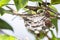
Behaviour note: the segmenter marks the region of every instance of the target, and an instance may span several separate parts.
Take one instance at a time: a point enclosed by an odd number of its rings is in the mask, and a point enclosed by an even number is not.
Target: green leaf
[[[15,5],[17,9],[18,10],[25,7],[28,2],[28,0],[14,0]]]
[[[36,14],[36,12],[32,10],[30,10],[29,9],[28,14]]]
[[[53,12],[49,11],[49,12],[51,16],[55,16],[55,14]]]
[[[36,38],[36,40],[42,40],[44,39]]]
[[[56,37],[52,37],[52,40],[57,40],[57,38]]]
[[[60,40],[60,38],[56,38],[56,37],[51,40]]]
[[[48,6],[56,12],[58,12],[56,8],[54,6],[50,5]]]
[[[15,37],[10,35],[3,34],[0,34],[0,40],[19,40]]]
[[[4,13],[4,9],[2,8],[0,8],[0,15],[2,16]]]
[[[51,4],[55,5],[56,4],[60,4],[60,0],[51,0]]]
[[[10,0],[0,0],[0,7],[1,7],[8,3]]]
[[[58,24],[57,26],[58,19],[56,18],[51,18],[51,22],[55,25],[56,29],[57,34],[58,32]]]
[[[0,18],[0,29],[8,29],[13,31],[13,29],[7,22]]]
[[[44,32],[42,31],[41,30],[39,34],[37,34],[36,39],[37,40],[42,40],[45,36]]]
[[[57,40],[60,40],[60,38],[57,38]]]
[[[0,8],[0,16],[4,15],[6,13],[12,14],[11,10],[6,10],[2,8]]]
[[[34,1],[38,2],[42,2],[42,0],[30,0],[28,1],[33,1],[34,3]]]
[[[52,40],[57,40],[57,38],[53,37]]]
[[[43,39],[45,37],[44,32],[41,31],[40,34],[40,39]]]
[[[52,30],[50,30],[50,31],[52,35],[52,40],[57,40],[57,39]]]
[[[58,32],[58,29],[57,20],[58,22],[57,18],[51,18],[52,23],[54,24],[56,28],[56,32]],[[58,12],[56,8],[55,7],[50,5],[49,7],[55,11],[56,12]],[[51,12],[50,11],[50,15],[55,16],[55,13]]]
[[[58,12],[56,8],[54,6],[50,5],[49,6],[50,8],[56,12]],[[50,14],[50,15],[55,16],[55,13],[54,13],[50,11],[49,10]]]

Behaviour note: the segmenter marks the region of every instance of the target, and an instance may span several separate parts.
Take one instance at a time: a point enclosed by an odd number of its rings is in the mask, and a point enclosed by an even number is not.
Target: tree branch
[[[35,6],[27,6],[25,8],[31,9],[30,10],[33,10],[35,11],[41,8],[45,10],[48,10],[56,14],[56,15],[60,15],[60,13],[56,12],[53,9],[50,8],[51,7],[45,6],[45,4],[42,4],[45,8],[42,7],[35,7]],[[12,8],[9,7],[9,6],[5,6],[8,7],[13,12],[14,15],[20,15],[20,16],[23,16],[23,15],[31,15],[31,14],[18,14],[17,12],[15,13],[15,10],[13,10]],[[8,5],[14,5],[14,4],[8,4]],[[57,17],[58,19],[60,19],[60,17]],[[43,2],[44,3],[44,2]],[[16,14],[17,13],[17,14]],[[33,15],[33,14],[32,14]]]

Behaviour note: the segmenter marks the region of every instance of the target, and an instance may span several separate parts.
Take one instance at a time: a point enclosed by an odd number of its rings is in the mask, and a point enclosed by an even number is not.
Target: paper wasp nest
[[[26,28],[29,30],[34,32],[35,33],[40,33],[41,30],[45,31],[50,27],[45,26],[47,25],[51,25],[52,27],[52,25],[49,18],[45,17],[46,16],[41,16],[38,14],[34,15],[31,15],[23,17],[25,24]],[[49,24],[49,22],[50,22],[50,23]]]
[[[38,34],[38,32],[39,34],[41,30],[44,31],[44,32],[50,30],[47,28],[53,28],[54,26],[51,21],[50,18],[49,19],[50,15],[49,13],[44,11],[44,12],[40,10],[41,11],[36,14],[27,14],[23,16],[24,22],[25,22],[25,26],[28,30],[33,31],[33,32]],[[49,17],[48,17],[48,16],[49,16]]]

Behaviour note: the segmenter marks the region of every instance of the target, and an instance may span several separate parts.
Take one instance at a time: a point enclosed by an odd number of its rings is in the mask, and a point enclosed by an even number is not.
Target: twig
[[[11,7],[7,6],[5,7],[9,8],[12,12],[13,10]]]
[[[45,7],[46,7],[46,9],[58,15],[60,15],[60,13],[56,12],[52,9],[50,7],[43,5],[45,4],[41,4]],[[41,8],[42,7],[38,7],[30,6],[26,6],[25,8],[36,10]],[[13,4],[4,4],[7,5],[15,5]],[[10,7],[6,6],[7,7],[11,9]],[[43,3],[45,3],[44,1]]]
[[[45,9],[43,8],[44,10],[48,10],[56,14],[56,15],[60,15],[60,13],[56,12],[52,9],[50,7],[46,6],[44,4],[42,5],[46,8]],[[14,10],[8,6],[5,7],[7,7],[12,11],[14,15],[20,15],[20,16],[27,15],[31,15],[29,14],[19,14],[16,12],[14,11],[16,10]],[[24,7],[32,10],[37,10],[43,7],[38,7],[30,6],[29,6]],[[60,19],[60,17],[57,18]],[[13,3],[12,5],[14,5]],[[16,14],[16,13],[17,13],[18,14]],[[33,13],[33,15],[34,15],[34,14]]]
[[[4,4],[7,5],[15,5],[13,4]]]
[[[47,35],[47,31],[46,33],[43,34],[47,36],[46,37],[50,40],[52,39]]]
[[[43,5],[45,8],[45,9],[50,11],[58,15],[60,15],[60,13],[54,11],[54,10],[47,6]]]
[[[47,34],[46,37],[50,40],[51,40],[51,39]]]

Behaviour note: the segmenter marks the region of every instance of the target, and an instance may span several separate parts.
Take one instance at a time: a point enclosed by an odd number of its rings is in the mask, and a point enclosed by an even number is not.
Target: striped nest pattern
[[[34,32],[35,33],[40,33],[41,30],[45,31],[49,28],[45,25],[45,20],[50,20],[50,19],[44,16],[40,16],[40,14],[35,14],[37,15],[27,15],[23,17],[25,24],[26,28],[29,30]],[[47,21],[47,23],[48,23],[48,22]],[[51,27],[52,27],[52,26],[51,25]]]

